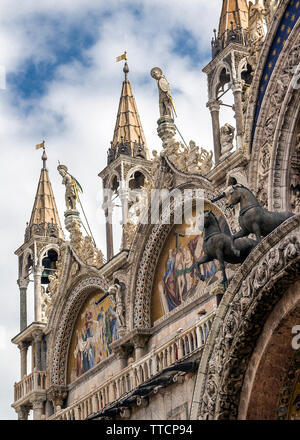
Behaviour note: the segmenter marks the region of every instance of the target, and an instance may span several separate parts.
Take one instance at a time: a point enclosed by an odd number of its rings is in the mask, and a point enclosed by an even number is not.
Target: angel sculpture
[[[255,0],[255,4],[251,2],[250,0],[248,9],[249,25],[249,31],[252,42],[262,39],[264,36],[263,22],[264,8],[259,2],[259,0]]]
[[[171,93],[169,83],[159,67],[154,67],[151,71],[151,75],[157,82],[159,93],[159,99],[160,117],[168,116],[172,118],[173,117],[174,107],[173,108]]]
[[[263,14],[265,18],[268,29],[272,20],[273,15],[278,5],[278,1],[276,0],[263,0],[263,4],[264,8]]]

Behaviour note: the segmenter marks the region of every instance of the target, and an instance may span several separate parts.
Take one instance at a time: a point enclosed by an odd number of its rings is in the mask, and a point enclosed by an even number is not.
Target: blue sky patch
[[[86,55],[86,51],[94,44],[98,37],[96,22],[96,18],[89,21],[90,26],[83,26],[79,23],[70,27],[65,30],[63,20],[59,22],[56,20],[51,20],[39,19],[39,26],[50,25],[53,30],[45,44],[48,51],[51,54],[49,58],[46,54],[44,59],[37,61],[33,59],[27,59],[18,71],[7,74],[7,87],[18,93],[19,97],[23,99],[28,99],[37,98],[45,93],[48,85],[55,77],[57,70],[60,66],[70,64],[75,60],[88,68],[90,64],[90,58]]]

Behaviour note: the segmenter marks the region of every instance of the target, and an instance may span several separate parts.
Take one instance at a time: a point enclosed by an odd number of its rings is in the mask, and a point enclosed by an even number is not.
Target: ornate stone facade
[[[264,2],[264,9],[252,1],[249,10],[246,0],[232,2],[224,0],[219,27],[212,42],[213,58],[203,70],[208,78],[208,107],[212,120],[214,154],[202,148],[199,139],[182,144],[173,117],[172,97],[166,79],[159,87],[157,133],[161,141],[161,152],[154,151],[150,159],[128,76],[128,64],[123,65],[125,74],[113,140],[108,156],[108,164],[98,175],[103,179],[107,248],[106,260],[89,235],[84,237],[82,219],[73,206],[64,213],[68,238],[63,237],[53,195],[51,206],[57,220],[55,224],[41,223],[36,220],[41,208],[35,202],[33,219],[26,231],[25,242],[16,252],[19,259],[20,331],[12,341],[20,348],[22,378],[15,385],[14,407],[20,419],[26,419],[31,408],[36,419],[152,419],[156,418],[233,419],[278,418],[298,418],[298,357],[287,336],[298,322],[300,305],[300,254],[299,93],[299,1]],[[258,243],[243,264],[226,264],[228,283],[221,284],[222,272],[216,259],[197,276],[197,263],[205,253],[196,235],[203,237],[203,228],[191,236],[176,226],[176,217],[183,206],[183,199],[177,196],[187,190],[201,190],[190,205],[189,216],[201,200],[204,209],[218,214],[225,234],[238,232],[240,211],[237,205],[227,206],[223,196],[237,184],[247,187],[255,194],[257,203],[271,211],[291,210],[294,214]],[[113,200],[118,195],[120,200],[123,221],[121,249],[116,252],[113,243],[114,233],[111,221]],[[220,128],[219,112],[222,107],[222,95],[231,90],[234,98],[235,127],[228,124]],[[32,273],[34,278],[35,321],[27,326],[26,303],[28,277]],[[152,190],[166,190],[158,205],[158,222],[143,221],[151,215]],[[122,126],[120,119],[123,112],[132,112],[140,137],[131,137],[129,125]],[[34,372],[27,372],[26,354],[29,346],[33,347]],[[72,357],[72,366],[85,365],[84,371],[70,378],[68,367]],[[227,16],[233,3],[240,25],[228,23]],[[95,345],[107,354],[95,363]],[[172,303],[169,292],[180,295],[180,302]],[[72,342],[77,336],[81,350],[72,350]],[[48,182],[44,165],[40,179]],[[76,325],[79,319],[82,324],[79,331]],[[191,192],[185,200],[192,202]],[[271,371],[269,365],[278,363]]]

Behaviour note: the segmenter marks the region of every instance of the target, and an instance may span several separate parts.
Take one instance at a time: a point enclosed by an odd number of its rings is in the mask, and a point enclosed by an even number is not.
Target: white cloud
[[[82,52],[89,62],[83,65],[78,59],[60,66],[47,84],[45,93],[38,98],[23,99],[7,82],[7,90],[0,90],[1,192],[1,247],[0,263],[2,269],[0,323],[9,329],[10,338],[19,332],[19,297],[17,283],[17,259],[13,252],[23,241],[26,222],[30,217],[41,166],[40,154],[33,147],[45,137],[47,146],[48,167],[62,222],[64,209],[64,189],[56,169],[57,159],[66,164],[82,185],[84,192],[82,200],[98,246],[105,250],[105,238],[104,218],[99,209],[100,192],[102,187],[98,173],[106,164],[106,153],[112,138],[123,77],[122,63],[116,63],[114,59],[126,49],[128,53],[130,71],[129,76],[144,129],[149,149],[160,149],[160,142],[156,130],[159,114],[156,84],[150,76],[150,69],[156,65],[162,68],[170,82],[178,115],[176,122],[186,141],[192,139],[205,148],[212,148],[212,138],[210,116],[205,106],[207,99],[207,87],[205,74],[200,71],[209,60],[212,29],[217,26],[220,7],[219,0],[206,1],[202,0],[160,0],[138,1],[52,0],[17,2],[13,0],[3,0],[0,5],[0,64],[5,65],[7,73],[16,73],[22,70],[25,61],[56,60],[57,56],[53,42],[72,47],[68,32],[74,24],[80,23],[83,32],[92,31],[96,38],[95,44]],[[0,418],[17,418],[10,406],[13,398],[13,382],[19,380],[19,350],[8,341],[7,357],[1,356],[1,381]],[[174,51],[177,35],[183,29],[190,32],[196,43],[201,59],[193,61],[189,55],[179,55]],[[134,13],[134,7],[142,13]],[[38,21],[43,17],[43,25]]]

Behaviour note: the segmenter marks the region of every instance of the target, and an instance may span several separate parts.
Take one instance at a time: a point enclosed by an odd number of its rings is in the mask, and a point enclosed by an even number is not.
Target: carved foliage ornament
[[[257,124],[258,124],[254,141],[252,162],[255,168],[255,175],[251,173],[250,180],[250,184],[256,187],[258,199],[266,206],[268,197],[266,188],[268,188],[270,176],[269,175],[271,167],[270,162],[271,153],[274,147],[273,145],[276,140],[274,135],[277,131],[278,122],[282,111],[287,112],[289,107],[288,105],[282,110],[283,103],[286,98],[288,89],[295,73],[295,67],[299,62],[300,53],[299,42],[295,42],[290,50],[287,43],[282,51],[280,59],[272,75],[272,83],[269,83],[268,89],[264,101]],[[278,146],[276,153],[274,165],[275,169],[281,168],[281,163],[285,155],[281,152],[282,148],[286,149],[286,141],[280,131]],[[272,196],[274,200],[272,208],[280,208],[281,204],[275,199],[281,197],[281,191],[276,192],[274,187]],[[276,170],[271,172],[272,176],[273,186],[282,186],[282,180],[280,176],[277,177]],[[280,147],[281,143],[284,143],[284,147]],[[257,181],[251,182],[253,178]]]

